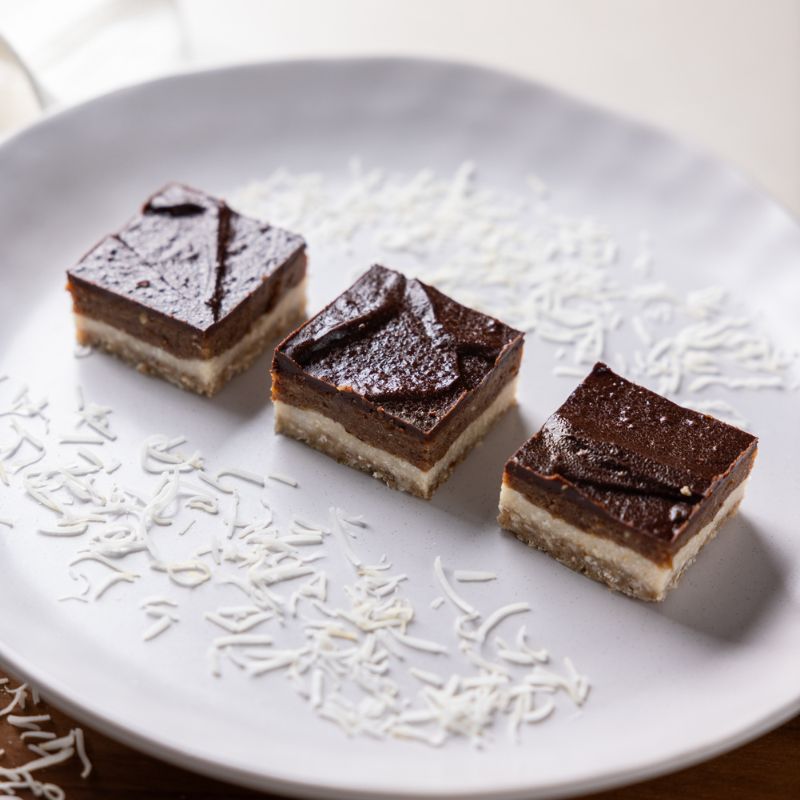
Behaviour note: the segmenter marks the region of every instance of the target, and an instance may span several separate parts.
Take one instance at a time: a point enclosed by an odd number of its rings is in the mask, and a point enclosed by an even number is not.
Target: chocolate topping
[[[374,266],[350,288],[281,345],[279,350],[307,374],[342,391],[353,392],[380,405],[383,410],[426,432],[432,430],[466,392],[476,387],[495,366],[500,353],[513,341],[521,338],[521,334],[496,320],[458,304],[432,287],[380,266]]]
[[[599,363],[543,427],[515,455],[509,465],[518,476],[528,470],[547,480],[560,481],[622,523],[668,544],[678,538],[696,510],[730,472],[743,454],[756,446],[756,437],[711,417],[682,407],[613,373],[607,366]]]
[[[222,201],[185,186],[170,184],[149,199],[140,213],[119,232],[105,238],[70,271],[70,276],[131,300],[144,307],[181,321],[200,331],[206,331],[222,320],[242,303],[280,266],[303,251],[306,243],[300,236],[237,214]]]

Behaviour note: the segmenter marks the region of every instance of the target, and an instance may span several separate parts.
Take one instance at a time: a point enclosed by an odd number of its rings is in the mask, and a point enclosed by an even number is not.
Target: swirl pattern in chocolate
[[[204,331],[215,325],[249,297],[275,269],[304,250],[305,241],[298,235],[240,215],[228,207],[223,201],[186,186],[170,184],[150,198],[139,213],[122,230],[105,238],[69,272],[75,277]]]
[[[711,417],[680,406],[613,373],[605,364],[598,364],[561,407],[513,458],[511,463],[549,479],[561,479],[585,499],[602,507],[612,518],[668,543],[681,533],[696,507],[715,490],[744,452],[756,446],[756,437]]]
[[[398,272],[376,265],[321,312],[281,345],[281,351],[306,373],[343,391],[351,391],[379,405],[384,410],[424,431],[431,430],[465,393],[475,388],[495,366],[502,350],[522,334],[497,320],[461,305],[420,281],[407,279]]]

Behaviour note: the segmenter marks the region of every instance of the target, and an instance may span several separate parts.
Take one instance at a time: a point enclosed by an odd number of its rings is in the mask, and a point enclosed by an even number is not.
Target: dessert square
[[[272,384],[276,432],[292,436],[346,464],[369,473],[394,487],[427,499],[448,476],[457,462],[481,439],[495,420],[514,403],[516,382],[523,346],[523,334],[488,316],[458,304],[434,288],[382,266],[373,266],[356,283],[281,343],[274,353]]]
[[[106,236],[67,273],[79,343],[103,349],[136,366],[140,371],[157,375],[179,386],[206,395],[213,395],[233,376],[247,368],[270,343],[305,320],[305,278],[307,265],[304,240],[297,234],[239,215],[221,200],[186,186],[169,184],[146,201],[140,212],[118,232]]]
[[[499,523],[528,545],[541,549],[569,567],[630,596],[649,601],[661,601],[704,546],[738,509],[757,450],[756,437],[714,418],[680,406],[615,374],[605,365],[599,362],[567,400],[506,464],[501,491]]]

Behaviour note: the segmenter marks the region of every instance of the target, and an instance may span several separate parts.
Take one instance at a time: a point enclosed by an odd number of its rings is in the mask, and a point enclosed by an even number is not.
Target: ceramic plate
[[[7,668],[30,679],[53,701],[104,732],[159,757],[217,777],[273,791],[333,797],[555,797],[641,779],[707,758],[773,727],[800,709],[800,571],[796,503],[800,495],[798,395],[790,391],[717,392],[737,406],[762,443],[743,511],[707,549],[674,594],[661,606],[634,602],[581,577],[497,531],[495,520],[501,464],[567,395],[578,378],[553,376],[554,347],[529,335],[516,412],[509,413],[428,504],[397,493],[290,440],[273,437],[266,357],[212,400],[194,397],[98,354],[76,359],[64,271],[104,233],[120,225],[149,193],[170,179],[222,193],[283,166],[345,182],[350,158],[409,174],[426,167],[449,175],[467,158],[478,164],[480,186],[515,193],[534,172],[551,187],[553,205],[569,215],[596,215],[629,253],[644,228],[658,245],[653,275],[681,291],[719,283],[785,348],[798,346],[800,231],[788,214],[726,167],[658,133],[521,80],[464,65],[393,59],[262,64],[172,77],[115,93],[49,117],[0,147],[0,307],[2,403],[27,384],[33,397],[48,396],[54,426],[71,424],[76,385],[93,401],[111,406],[119,443],[129,443],[119,479],[135,480],[143,438],[155,432],[186,436],[216,464],[289,473],[301,481],[298,490],[272,482],[266,491],[278,514],[324,518],[330,505],[341,506],[371,521],[356,545],[374,559],[387,552],[420,610],[415,632],[455,646],[452,608],[429,608],[439,593],[431,565],[437,553],[448,568],[495,570],[500,580],[458,587],[486,612],[507,602],[528,601],[528,633],[558,660],[567,655],[591,679],[592,693],[579,714],[561,699],[553,718],[525,730],[518,745],[509,742],[502,722],[480,752],[459,738],[436,750],[417,743],[350,738],[314,715],[280,674],[251,680],[227,664],[221,679],[211,676],[205,655],[212,632],[201,611],[242,600],[234,587],[208,583],[193,592],[173,592],[166,576],[145,569],[138,583],[115,586],[95,605],[55,600],[76,590],[65,566],[81,542],[37,535],[48,514],[17,491],[0,485],[0,516],[15,520],[14,529],[0,528],[0,657]],[[318,308],[349,283],[353,270],[385,256],[364,246],[352,253],[311,243],[310,309]],[[138,602],[148,594],[176,595],[182,622],[151,642],[141,641],[146,620]],[[203,540],[201,530],[179,540],[173,527],[157,534],[178,554]],[[349,580],[348,564],[334,560],[326,566],[334,583]],[[624,324],[615,347],[625,352],[639,345]],[[448,670],[435,656],[419,656],[426,668]]]

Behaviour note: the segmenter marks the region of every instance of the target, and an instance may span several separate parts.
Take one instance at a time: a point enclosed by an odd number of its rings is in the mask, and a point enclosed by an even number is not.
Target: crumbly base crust
[[[673,557],[672,565],[659,565],[633,550],[608,539],[582,530],[530,501],[505,483],[501,489],[498,523],[525,543],[547,553],[566,566],[629,596],[648,601],[662,601],[670,589],[676,585],[683,573],[694,560],[704,545],[714,537],[725,521],[736,513],[745,491],[746,480],[740,483],[727,497],[711,521],[697,532]]]
[[[179,387],[210,397],[221,389],[230,379],[248,368],[268,346],[302,323],[306,317],[306,281],[304,280],[285,294],[272,309],[257,319],[245,336],[222,353],[207,359],[181,358],[102,321],[78,313],[74,314],[77,340],[80,344],[99,348],[135,366],[140,372],[160,377]]]
[[[442,458],[425,472],[405,459],[369,444],[350,433],[340,423],[317,411],[303,408],[275,399],[275,431],[295,438],[347,465],[368,473],[390,486],[428,500],[435,491],[449,476],[454,468],[483,437],[494,422],[515,403],[516,379],[506,384],[491,404],[458,436]]]

